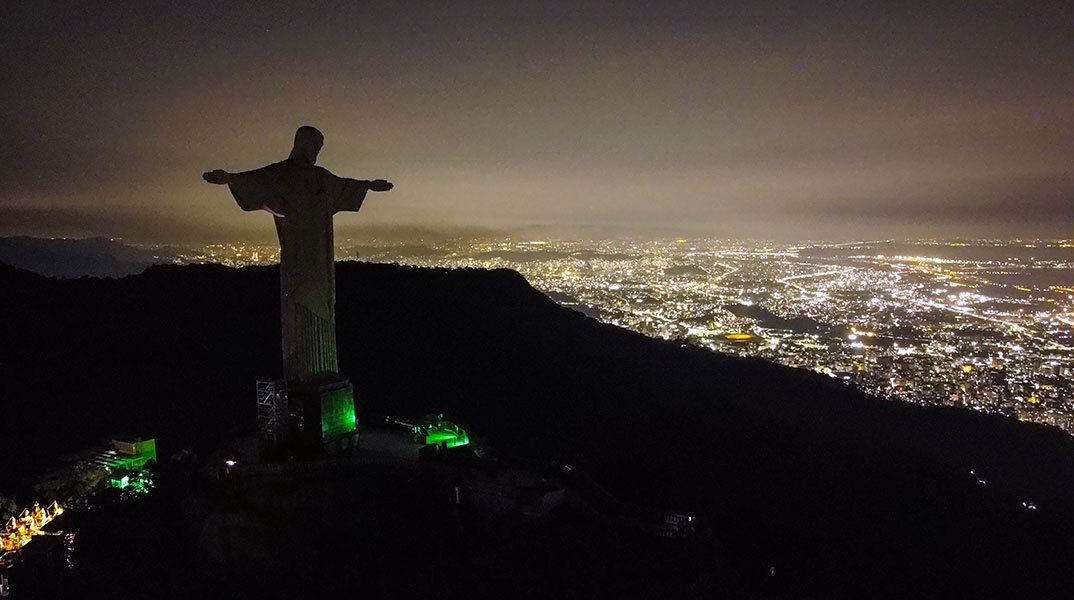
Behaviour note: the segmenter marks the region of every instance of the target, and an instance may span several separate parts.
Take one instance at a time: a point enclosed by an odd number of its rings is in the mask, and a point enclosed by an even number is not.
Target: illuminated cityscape
[[[532,285],[560,303],[606,322],[656,337],[676,339],[722,353],[761,358],[830,375],[879,397],[916,403],[953,405],[1056,426],[1074,434],[1074,244],[1064,241],[1005,241],[983,240],[794,244],[706,239],[651,241],[619,240],[472,240],[404,245],[346,241],[337,244],[337,258],[448,268],[510,268],[522,273]],[[269,264],[279,259],[274,245],[212,245],[175,258],[178,263],[217,262],[230,265]]]

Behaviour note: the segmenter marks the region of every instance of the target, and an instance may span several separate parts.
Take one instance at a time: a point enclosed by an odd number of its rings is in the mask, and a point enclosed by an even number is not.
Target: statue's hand
[[[380,192],[389,191],[393,188],[393,184],[385,180],[381,179],[371,180],[370,183],[369,189],[376,192]]]
[[[230,184],[232,180],[232,174],[220,169],[216,169],[208,172],[203,173],[203,178],[209,183],[218,185],[225,184]]]

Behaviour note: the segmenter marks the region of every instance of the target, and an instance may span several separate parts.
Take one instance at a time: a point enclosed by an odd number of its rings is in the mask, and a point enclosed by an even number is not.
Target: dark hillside
[[[504,455],[565,459],[582,465],[607,487],[638,504],[704,514],[743,578],[773,596],[931,597],[946,593],[962,596],[1047,596],[1074,583],[1065,566],[1074,555],[1074,439],[1057,430],[954,409],[932,409],[880,401],[823,377],[755,360],[733,359],[607,326],[552,302],[513,271],[438,270],[365,263],[340,263],[337,268],[340,370],[353,379],[363,420],[444,411]],[[253,426],[253,381],[279,373],[277,269],[159,266],[120,280],[52,280],[0,266],[0,378],[0,417],[11,434],[0,437],[1,472],[15,480],[34,471],[38,461],[118,431],[150,432],[163,449],[213,444],[237,428]],[[1021,502],[1033,501],[1040,510],[1027,510]]]

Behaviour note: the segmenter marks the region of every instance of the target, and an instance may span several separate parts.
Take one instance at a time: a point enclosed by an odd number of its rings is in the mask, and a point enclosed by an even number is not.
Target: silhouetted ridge
[[[90,276],[95,277],[118,277],[141,272],[149,265],[163,260],[153,252],[103,237],[76,239],[58,239],[19,236],[0,238],[0,261],[47,276],[72,277]]]

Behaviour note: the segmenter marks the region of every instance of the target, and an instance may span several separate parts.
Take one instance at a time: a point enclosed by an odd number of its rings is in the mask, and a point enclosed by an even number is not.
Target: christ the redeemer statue
[[[357,428],[353,388],[348,379],[339,375],[336,350],[333,215],[340,211],[358,211],[368,191],[389,191],[393,184],[381,179],[371,181],[342,178],[315,164],[324,139],[320,131],[304,125],[298,129],[289,159],[256,170],[233,174],[219,169],[202,174],[205,180],[214,184],[227,184],[239,206],[246,211],[265,210],[273,215],[281,249],[280,278],[283,372],[287,384],[288,414],[283,416],[286,436],[317,452],[329,446],[347,448]],[[272,425],[273,436],[280,432],[279,425]]]
[[[227,184],[239,206],[246,211],[265,210],[273,215],[280,245],[281,313],[284,378],[290,382],[313,382],[334,377],[338,369],[336,351],[333,216],[338,211],[358,211],[368,191],[390,191],[394,185],[382,179],[367,181],[339,177],[314,164],[323,145],[323,134],[312,126],[302,126],[297,131],[289,159],[254,170],[234,174],[220,169],[204,173],[203,178],[211,184]]]

